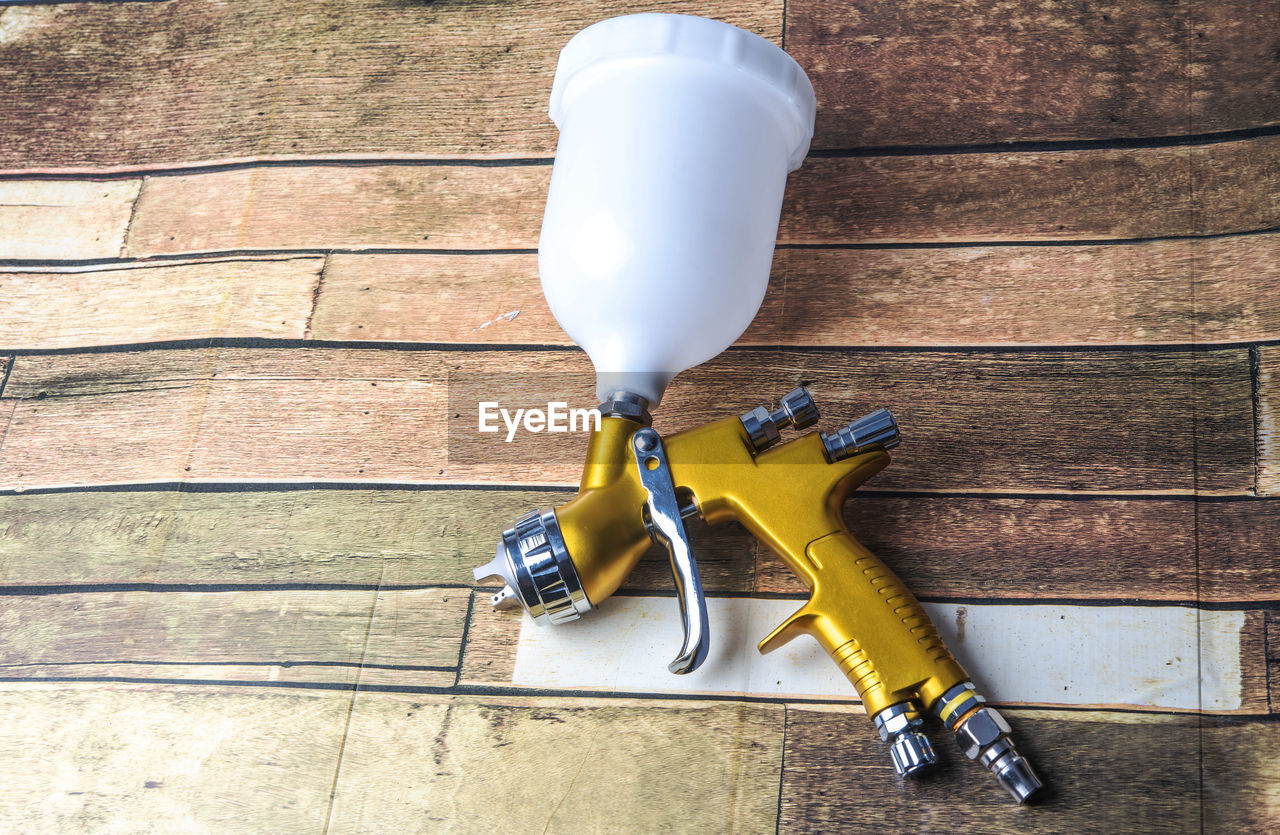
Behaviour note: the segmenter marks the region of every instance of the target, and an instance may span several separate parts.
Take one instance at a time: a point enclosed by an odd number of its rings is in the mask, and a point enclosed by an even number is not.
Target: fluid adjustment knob
[[[760,452],[770,447],[780,439],[780,429],[792,426],[800,431],[815,424],[819,417],[817,407],[808,389],[801,385],[781,397],[780,408],[771,413],[765,406],[758,407],[740,416],[741,421],[748,434],[751,444],[756,452]]]
[[[832,434],[822,433],[822,438],[829,460],[833,463],[860,453],[874,446],[878,446],[886,450],[896,447],[900,441],[900,432],[892,413],[887,409],[881,408],[842,427]]]

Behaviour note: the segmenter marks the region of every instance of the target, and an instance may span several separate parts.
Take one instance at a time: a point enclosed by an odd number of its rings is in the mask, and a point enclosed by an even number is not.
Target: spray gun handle
[[[679,654],[667,667],[674,674],[686,674],[698,668],[707,657],[709,646],[709,628],[707,606],[698,570],[683,522],[681,511],[660,437],[653,429],[643,428],[633,434],[631,445],[641,483],[647,493],[645,508],[650,535],[667,549],[680,605],[684,635],[683,643]]]

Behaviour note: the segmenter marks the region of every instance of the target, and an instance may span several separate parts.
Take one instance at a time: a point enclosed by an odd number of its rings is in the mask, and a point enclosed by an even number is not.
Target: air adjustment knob
[[[758,407],[740,416],[740,420],[746,430],[755,451],[760,452],[770,447],[780,439],[780,429],[792,426],[800,431],[815,424],[819,417],[818,411],[813,399],[806,387],[800,386],[783,395],[780,401],[780,408],[772,412],[765,407]]]
[[[886,450],[896,447],[900,441],[900,432],[891,412],[887,409],[882,408],[849,423],[832,434],[824,433],[821,436],[830,461],[834,463],[860,453],[876,444]]]

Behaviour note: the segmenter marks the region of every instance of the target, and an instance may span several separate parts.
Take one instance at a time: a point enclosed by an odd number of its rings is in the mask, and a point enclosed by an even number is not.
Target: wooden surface
[[[0,4],[0,779],[0,828],[17,831],[1058,831],[1261,832],[1280,828],[1280,266],[1280,7],[1274,0],[1029,4],[998,2],[465,2],[162,2]],[[557,51],[574,32],[600,17],[640,9],[718,16],[784,45],[809,72],[820,102],[813,154],[789,182],[771,285],[760,314],[733,350],[677,379],[656,419],[664,433],[744,410],[806,381],[830,425],[881,404],[895,409],[905,433],[892,465],[845,508],[847,522],[929,605],[951,607],[963,643],[966,612],[995,611],[1014,624],[1054,611],[1085,613],[1076,643],[1122,682],[1130,634],[1103,626],[1193,613],[1190,692],[1227,690],[1234,701],[1166,709],[1157,685],[1134,682],[1123,703],[1085,706],[1013,683],[1000,700],[1050,789],[1038,805],[1016,809],[987,776],[935,733],[943,769],[921,783],[901,784],[859,705],[840,698],[541,685],[516,674],[528,637],[514,613],[493,614],[470,578],[504,527],[525,510],[564,503],[580,476],[583,438],[540,435],[507,444],[473,432],[481,392],[590,404],[590,365],[551,318],[538,285],[535,247],[557,133],[544,113]],[[798,605],[805,589],[739,526],[691,528],[706,587],[718,600]],[[627,581],[623,598],[675,611],[665,557],[655,548]]]

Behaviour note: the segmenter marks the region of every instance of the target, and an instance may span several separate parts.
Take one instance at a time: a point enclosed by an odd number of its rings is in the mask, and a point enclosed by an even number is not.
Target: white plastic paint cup
[[[812,137],[815,109],[813,89],[801,67],[781,49],[761,37],[722,22],[682,15],[642,14],[604,20],[578,33],[560,53],[549,109],[560,135],[539,245],[539,272],[550,308],[567,333],[587,351],[597,370],[597,394],[602,399],[621,388],[657,404],[673,375],[718,355],[743,333],[760,306],[767,287],[787,174],[801,165]]]

